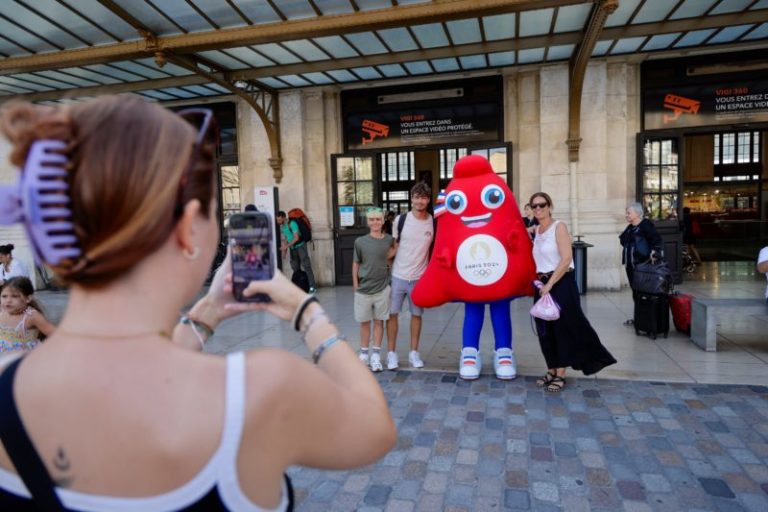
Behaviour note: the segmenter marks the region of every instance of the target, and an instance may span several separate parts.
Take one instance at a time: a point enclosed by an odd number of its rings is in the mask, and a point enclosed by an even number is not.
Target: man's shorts
[[[410,310],[411,314],[415,316],[422,316],[423,312],[423,308],[414,305],[412,301],[412,292],[418,280],[409,281],[392,276],[391,281],[391,291],[390,314],[399,314],[404,300],[407,294],[409,298]]]
[[[390,286],[387,286],[383,291],[370,295],[355,292],[354,297],[354,312],[355,320],[361,323],[373,320],[387,320],[389,317]]]

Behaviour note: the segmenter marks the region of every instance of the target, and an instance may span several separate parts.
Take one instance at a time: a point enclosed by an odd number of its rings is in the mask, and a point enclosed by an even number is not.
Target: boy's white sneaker
[[[474,380],[479,377],[481,369],[481,360],[477,349],[469,347],[462,348],[459,372],[460,379],[469,380]]]
[[[387,369],[390,370],[394,370],[398,369],[399,365],[397,353],[393,351],[389,351],[387,355]]]
[[[370,367],[373,372],[379,372],[383,370],[383,368],[380,357],[380,355],[377,350],[370,355]]]
[[[358,356],[360,361],[365,365],[368,366],[369,362],[369,354],[366,350],[366,352],[359,352]]]
[[[424,364],[423,360],[422,360],[418,351],[412,350],[409,354],[409,362],[411,367],[416,368],[423,368]]]
[[[516,361],[513,352],[510,348],[503,348],[495,351],[494,366],[495,373],[497,378],[503,380],[511,380],[516,378]]]

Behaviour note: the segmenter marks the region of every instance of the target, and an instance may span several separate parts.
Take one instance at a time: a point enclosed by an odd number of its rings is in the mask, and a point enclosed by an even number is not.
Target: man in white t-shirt
[[[757,270],[762,273],[766,274],[766,278],[768,279],[768,245],[767,247],[762,248],[759,254],[757,262]],[[768,304],[768,286],[766,289],[765,297]]]
[[[409,364],[414,368],[422,368],[424,364],[418,351],[422,324],[423,309],[413,304],[411,296],[414,287],[425,271],[428,263],[434,232],[433,218],[428,212],[427,208],[431,199],[431,189],[425,182],[419,182],[411,188],[411,211],[396,218],[393,224],[393,236],[395,240],[396,254],[392,268],[390,314],[387,324],[387,339],[388,343],[387,368],[392,371],[399,366],[396,348],[398,329],[398,317],[404,300],[408,295],[411,315]]]

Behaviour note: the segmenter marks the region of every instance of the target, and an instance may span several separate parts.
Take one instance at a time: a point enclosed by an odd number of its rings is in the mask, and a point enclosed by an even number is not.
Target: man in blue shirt
[[[301,239],[300,234],[300,230],[295,220],[289,219],[284,211],[279,211],[277,215],[277,221],[281,229],[284,242],[281,246],[281,252],[284,257],[286,250],[290,255],[290,262],[293,273],[302,269],[307,275],[309,283],[309,293],[316,293],[316,285],[307,246]]]

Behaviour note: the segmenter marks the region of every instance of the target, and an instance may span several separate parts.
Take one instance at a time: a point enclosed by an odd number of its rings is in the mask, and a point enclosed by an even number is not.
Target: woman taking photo
[[[6,109],[1,125],[12,146],[11,161],[28,172],[39,172],[42,165],[36,158],[40,138],[62,142],[72,226],[77,251],[63,259],[45,257],[59,278],[70,284],[70,297],[64,316],[49,341],[22,358],[1,358],[0,399],[3,447],[0,451],[0,510],[170,510],[289,510],[292,506],[290,484],[283,472],[292,464],[339,470],[373,463],[393,446],[396,432],[380,388],[315,300],[278,273],[273,280],[250,283],[244,295],[269,294],[270,304],[232,304],[231,283],[227,284],[229,257],[216,274],[208,292],[179,320],[179,310],[198,294],[216,252],[219,231],[214,156],[216,143],[210,110],[193,110],[177,114],[133,96],[105,97],[54,109],[21,104]],[[283,350],[265,349],[214,356],[199,352],[222,319],[247,310],[268,311],[299,331],[316,365]]]
[[[13,244],[8,244],[4,245],[0,245],[0,286],[13,277],[29,277],[28,271],[26,265],[21,261],[13,258],[12,252],[15,247]]]
[[[533,243],[533,254],[536,265],[537,277],[543,285],[535,292],[534,303],[549,293],[560,308],[560,318],[553,321],[536,320],[537,333],[548,370],[544,376],[537,380],[537,384],[550,392],[560,392],[566,385],[565,375],[567,366],[581,371],[587,376],[617,362],[601,343],[598,336],[583,313],[573,270],[571,239],[566,224],[551,217],[552,201],[549,195],[543,192],[537,192],[531,196],[529,203],[538,222]]]

